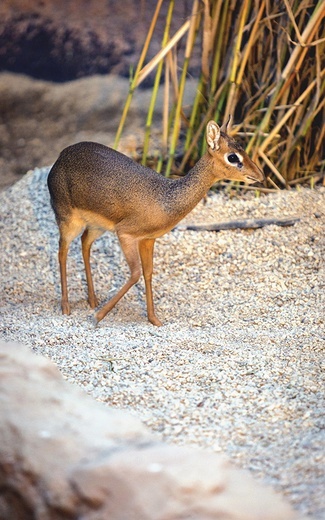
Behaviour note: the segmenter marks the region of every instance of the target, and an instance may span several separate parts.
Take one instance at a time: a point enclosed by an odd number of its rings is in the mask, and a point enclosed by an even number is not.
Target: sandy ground
[[[150,429],[171,443],[186,444],[226,453],[236,465],[250,470],[256,478],[271,485],[288,498],[295,508],[317,520],[324,518],[324,388],[321,367],[324,344],[324,253],[325,189],[290,191],[254,198],[254,193],[232,201],[224,194],[209,196],[206,206],[200,203],[186,222],[211,222],[243,218],[299,216],[300,220],[295,226],[286,228],[271,226],[253,231],[194,232],[178,228],[156,242],[154,292],[158,315],[165,325],[157,329],[146,320],[142,280],[95,329],[92,320],[93,312],[86,303],[85,281],[79,241],[73,244],[69,258],[69,284],[72,316],[62,316],[60,311],[57,254],[58,233],[50,206],[46,183],[47,169],[35,169],[15,185],[0,194],[1,312],[0,339],[22,341],[34,351],[53,360],[67,379],[98,399],[112,406],[129,410],[141,418]],[[120,287],[128,272],[114,234],[106,234],[94,244],[92,259],[95,287],[102,303]]]

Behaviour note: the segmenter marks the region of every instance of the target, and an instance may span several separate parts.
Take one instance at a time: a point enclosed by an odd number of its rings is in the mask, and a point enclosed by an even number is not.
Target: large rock
[[[129,76],[136,67],[157,3],[155,0],[140,1],[136,0],[107,0],[103,3],[96,0],[79,0],[75,2],[63,0],[45,0],[34,2],[23,0],[1,0],[0,8],[0,191],[15,182],[30,169],[53,164],[62,148],[82,140],[91,140],[112,146],[129,88]],[[137,156],[137,148],[143,146],[143,133],[151,92],[141,88],[141,94],[137,89],[124,129],[128,143],[120,143],[120,151]],[[161,48],[169,2],[163,2],[148,53],[147,61],[153,57]],[[191,12],[191,1],[179,0],[175,3],[170,35],[174,34]],[[201,61],[197,50],[196,58],[191,60],[191,75],[198,79]],[[186,35],[179,42],[177,51],[181,64],[186,42]],[[153,85],[154,71],[142,83],[141,87]],[[43,81],[29,80],[25,75]]]
[[[0,165],[0,189],[16,181],[28,170],[40,166],[49,166],[55,161],[63,148],[79,141],[88,140],[96,141],[109,146],[113,145],[115,136],[129,87],[127,80],[114,75],[85,78],[72,82],[57,84],[34,80],[25,76],[7,73],[0,73],[0,123],[0,140],[1,144]],[[141,99],[132,105],[125,129],[127,135],[135,135],[140,139],[142,135],[141,129],[144,119],[144,108],[148,103],[147,91],[141,91]],[[131,145],[131,151],[136,149],[137,144]],[[128,153],[129,149],[123,148],[124,153]]]
[[[287,520],[298,518],[288,505],[278,496],[256,483],[249,474],[233,468],[223,457],[216,454],[162,444],[154,440],[139,420],[121,411],[108,408],[92,399],[77,388],[65,382],[55,366],[46,359],[32,354],[27,348],[17,344],[0,342],[0,520],[56,519],[119,520],[174,520],[179,519],[206,520],[210,519],[229,520]]]
[[[130,77],[130,68],[136,65],[156,7],[156,0],[141,1],[137,0],[107,0],[103,3],[96,0],[80,0],[73,2],[62,0],[44,0],[37,2],[22,0],[1,0],[0,5],[0,70],[4,70],[26,74],[39,79],[63,82],[91,75],[112,73]],[[163,36],[168,8],[168,2],[163,2],[148,53],[149,60],[160,49]],[[175,4],[171,26],[171,36],[182,25],[191,12],[191,4],[185,0],[178,0]],[[185,48],[185,36],[178,46],[178,52]],[[152,84],[152,75],[147,84]],[[199,64],[196,59],[196,71]]]
[[[86,77],[72,82],[54,84],[50,82],[34,80],[23,75],[4,73],[0,73],[0,141],[1,145],[0,162],[0,190],[16,182],[27,170],[50,165],[56,160],[63,148],[80,141],[87,140],[95,141],[112,147],[129,88],[129,81],[116,75]],[[143,135],[151,93],[149,89],[139,89],[134,95],[119,146],[119,150],[135,159],[139,159],[138,148],[143,147]],[[155,129],[160,128],[163,100],[163,87],[160,87],[153,122]],[[184,106],[190,106],[195,95],[196,81],[188,81],[184,99]],[[149,150],[152,155],[157,149],[157,141],[160,147],[160,134],[154,131]]]

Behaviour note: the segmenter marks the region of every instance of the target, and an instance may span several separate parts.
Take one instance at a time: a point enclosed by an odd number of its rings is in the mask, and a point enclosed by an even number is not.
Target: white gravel
[[[30,346],[33,351],[51,358],[58,366],[66,379],[81,386],[97,399],[112,406],[129,410],[169,442],[192,445],[224,452],[239,466],[251,470],[254,476],[285,494],[296,509],[317,519],[325,518],[324,491],[324,390],[321,367],[324,342],[324,255],[325,189],[288,191],[255,198],[253,193],[237,199],[218,194],[209,197],[206,205],[200,204],[187,218],[187,222],[202,223],[246,218],[298,216],[302,220],[292,228],[271,226],[253,231],[202,232],[175,230],[156,241],[154,291],[158,315],[166,325],[157,329],[146,320],[143,281],[139,283],[95,329],[92,320],[93,311],[86,304],[86,286],[79,241],[73,244],[68,261],[71,316],[61,316],[59,302],[60,291],[57,260],[57,229],[50,206],[46,183],[47,169],[37,169],[0,195],[1,313],[0,338],[6,340],[17,340]],[[114,234],[106,234],[94,244],[92,259],[95,287],[102,303],[121,285],[128,272]]]

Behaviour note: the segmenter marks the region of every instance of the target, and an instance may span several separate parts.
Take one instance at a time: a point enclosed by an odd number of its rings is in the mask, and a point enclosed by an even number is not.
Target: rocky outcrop
[[[1,0],[0,8],[0,191],[15,182],[30,169],[41,166],[48,166],[54,162],[62,148],[81,140],[91,140],[112,146],[129,88],[129,77],[137,64],[156,5],[154,0],[147,1],[129,0],[125,1],[109,0],[102,2],[95,0],[81,0],[77,2],[62,0],[44,0],[37,2],[22,0]],[[120,151],[136,154],[137,145],[142,145],[145,120],[151,95],[149,90],[141,88],[141,93],[136,92],[124,131],[128,141],[127,146],[120,142]],[[148,53],[148,61],[158,52],[161,47],[169,1],[163,2]],[[190,14],[191,6],[186,0],[179,0],[175,5],[170,34],[175,33]],[[191,65],[191,74],[197,77],[201,62],[197,58]],[[142,83],[141,87],[153,85],[154,71]],[[180,59],[186,43],[185,37],[179,42],[178,49]]]
[[[113,72],[128,75],[128,59],[135,59],[135,53],[138,54],[140,43],[136,38],[137,30],[144,31],[143,19],[137,20],[136,14],[135,1],[129,0],[122,11],[120,3],[114,1],[99,3],[91,0],[75,2],[44,0],[40,2],[28,2],[24,0],[12,0],[8,2],[4,1],[0,7],[0,69],[14,72],[23,73],[39,79],[55,81],[68,81],[89,75]]]
[[[156,1],[126,0],[122,2],[118,0],[108,0],[101,2],[94,0],[80,0],[73,2],[62,0],[43,0],[39,2],[32,2],[25,0],[3,0],[0,4],[0,70],[26,74],[35,78],[59,82],[69,81],[90,75],[114,73],[129,77],[131,68],[136,65],[156,7]],[[163,2],[149,53],[149,59],[159,50],[163,35],[168,6],[168,2]],[[186,17],[190,15],[191,5],[184,0],[178,0],[175,4],[171,30],[172,34],[180,27]],[[146,83],[152,84],[153,75]]]
[[[18,180],[27,170],[42,166],[49,166],[55,161],[63,148],[80,141],[87,140],[95,141],[112,147],[129,88],[128,80],[116,75],[99,75],[61,84],[35,80],[23,75],[0,73],[0,124],[0,141],[1,145],[0,162],[0,191]],[[138,150],[143,144],[143,133],[152,91],[140,88],[134,95],[118,149],[137,160],[141,155]],[[160,125],[163,102],[163,86],[159,91],[153,123]],[[189,81],[184,96],[184,104],[189,105],[194,97],[196,82]],[[156,133],[150,144],[152,154],[157,148],[157,141],[160,145],[160,135]]]
[[[5,520],[37,519],[138,520],[214,519],[225,520],[288,520],[296,518],[295,514],[281,498],[255,482],[249,474],[235,469],[221,455],[158,443],[148,432],[138,419],[122,411],[109,408],[93,400],[79,389],[65,382],[55,366],[45,358],[34,355],[25,347],[17,344],[0,342],[0,519]]]
[[[56,159],[63,148],[78,141],[91,140],[112,146],[128,90],[128,81],[118,76],[96,76],[59,84],[34,80],[26,76],[0,72],[0,122],[0,140],[1,144],[0,165],[0,188],[12,183],[7,179],[10,174],[14,175],[13,182],[28,170],[37,166],[51,165]],[[137,134],[142,120],[139,104],[134,109],[134,103],[126,127],[129,136]]]

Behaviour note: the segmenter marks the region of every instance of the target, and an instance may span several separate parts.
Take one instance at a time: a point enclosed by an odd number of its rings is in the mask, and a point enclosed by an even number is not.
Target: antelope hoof
[[[70,306],[68,302],[61,302],[61,307],[63,316],[64,315],[70,315]]]
[[[91,308],[94,309],[99,306],[99,302],[96,296],[93,296],[88,298],[88,302]]]
[[[98,311],[94,316],[93,320],[94,318],[95,325],[96,325],[105,317],[106,313],[104,314],[100,311]]]
[[[153,317],[148,317],[149,321],[154,325],[159,327],[163,325],[163,323],[155,316],[151,316]]]

